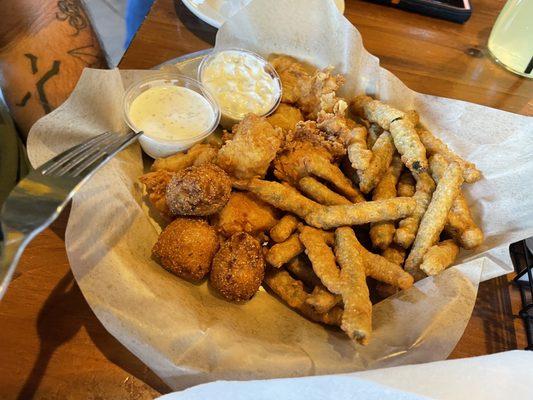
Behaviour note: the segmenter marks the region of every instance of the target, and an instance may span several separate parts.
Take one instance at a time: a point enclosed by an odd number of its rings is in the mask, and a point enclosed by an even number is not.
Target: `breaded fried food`
[[[258,290],[264,277],[265,269],[265,262],[260,244],[255,238],[244,232],[240,232],[231,236],[227,241],[223,243],[213,259],[212,268],[210,275],[210,284],[225,298],[232,301],[240,301],[249,300]]]
[[[250,193],[240,192],[233,192],[223,209],[218,213],[215,224],[218,229],[225,237],[229,237],[238,232],[245,232],[254,236],[258,233],[270,230],[277,222],[277,212],[272,206],[264,202],[254,195]]]
[[[409,248],[413,242],[421,220],[431,200],[432,195],[436,185],[430,175],[426,172],[421,173],[416,175],[417,180],[415,193],[412,198],[416,200],[416,205],[415,210],[412,215],[400,221],[394,237],[394,242],[405,248]]]
[[[354,246],[362,256],[367,276],[368,276],[376,280],[402,289],[406,289],[412,286],[413,282],[413,278],[410,274],[403,270],[401,266],[391,262],[381,256],[368,251],[356,238],[356,242],[354,242]]]
[[[270,269],[265,275],[265,284],[290,307],[295,309],[308,318],[314,321],[329,325],[334,325],[339,326],[341,323],[343,309],[339,306],[334,307],[326,313],[322,314],[316,312],[312,306],[306,302],[310,295],[304,289],[302,282],[292,278],[288,272],[284,270]]]
[[[198,143],[193,146],[186,152],[180,152],[165,158],[160,158],[155,160],[151,167],[152,171],[165,170],[175,172],[182,170],[188,167],[212,162],[216,156],[217,152],[217,149],[208,144]]]
[[[294,130],[297,124],[304,119],[301,111],[297,108],[287,104],[281,103],[273,114],[267,117],[267,121],[274,127],[278,127],[287,132]]]
[[[331,183],[340,192],[353,202],[365,200],[358,189],[353,186],[351,182],[342,172],[339,167],[332,163],[330,155],[325,149],[315,146],[308,142],[293,142],[282,151],[276,158],[274,165],[274,173],[278,179],[286,181],[293,185],[297,185],[301,178],[312,175],[320,178]]]
[[[336,264],[335,257],[331,248],[327,245],[322,234],[316,229],[305,226],[300,232],[299,238],[305,248],[305,251],[312,265],[314,272],[320,279],[323,284],[331,293],[338,294],[342,294],[343,286],[340,277],[340,271]]]
[[[334,236],[334,232],[330,231],[326,231],[321,229],[314,228],[315,233],[321,235],[324,242],[329,246],[333,246],[335,241]],[[298,232],[302,232],[303,229],[307,227],[309,228],[309,226],[302,223],[301,222],[298,226]]]
[[[282,143],[283,135],[281,128],[275,128],[263,117],[259,117],[253,114],[248,114],[244,119],[232,128],[233,136],[231,140],[226,141],[218,153],[216,159],[216,164],[226,171],[230,175],[238,179],[249,179],[255,177],[264,177],[270,165]]]
[[[295,233],[289,237],[286,241],[273,245],[269,250],[266,255],[266,260],[268,264],[275,268],[279,268],[301,253],[304,249],[304,248],[298,237],[298,234]]]
[[[353,111],[360,115],[364,115],[369,121],[379,124],[385,130],[389,131],[394,142],[394,145],[401,156],[404,163],[412,172],[419,173],[427,170],[428,166],[428,162],[426,156],[426,150],[420,139],[414,126],[410,120],[406,118],[404,113],[386,104],[363,95],[355,98],[352,104]]]
[[[482,230],[477,225],[473,219],[470,209],[462,191],[461,190],[454,200],[446,222],[444,230],[453,238],[465,249],[472,249],[482,244],[484,237]],[[431,173],[436,182],[440,180],[446,169],[448,164],[443,156],[437,153],[430,157],[430,167]]]
[[[321,314],[325,313],[329,311],[338,304],[342,302],[342,297],[339,295],[335,295],[331,293],[321,284],[316,286],[315,286],[311,294],[306,298],[306,303],[313,307],[316,312]]]
[[[333,67],[329,67],[322,70],[314,70],[314,72],[292,57],[280,55],[272,57],[270,61],[280,77],[282,84],[282,102],[286,103],[295,104],[302,110],[306,119],[316,119],[319,111],[324,110],[331,112],[333,107],[337,100],[335,94],[339,87],[344,83],[344,79],[342,75],[331,75]]]
[[[286,265],[286,270],[290,272],[292,276],[301,281],[309,288],[313,288],[322,284],[320,280],[317,275],[313,271],[311,263],[308,258],[305,254],[301,254],[289,261]]]
[[[277,55],[270,58],[270,62],[280,77],[282,84],[282,102],[292,104],[297,102],[302,97],[303,93],[309,92],[311,88],[311,81],[310,68],[308,68],[294,58],[286,55]]]
[[[394,152],[394,147],[390,133],[384,131],[378,138],[372,148],[372,157],[367,168],[363,170],[357,170],[360,190],[365,194],[370,192],[376,186],[388,169],[391,163]]]
[[[420,121],[420,118],[418,113],[416,110],[412,109],[411,110],[407,110],[405,113],[405,117],[404,118],[411,122],[412,126],[413,124],[416,128]]]
[[[289,238],[292,233],[296,230],[298,224],[298,220],[295,216],[290,214],[286,214],[271,228],[270,233],[270,238],[274,241],[278,243],[283,242]]]
[[[425,129],[418,129],[418,134],[422,142],[426,148],[429,155],[440,154],[448,163],[455,162],[462,168],[464,181],[468,183],[473,183],[481,179],[481,173],[477,168],[475,164],[465,160],[455,153],[443,142],[429,131]]]
[[[459,248],[453,240],[449,239],[436,244],[429,248],[423,258],[422,264],[420,265],[420,269],[429,276],[438,274],[453,264],[459,252]]]
[[[363,170],[369,166],[372,156],[372,152],[367,147],[367,130],[363,125],[359,125],[354,121],[344,116],[333,113],[327,113],[322,111],[318,114],[317,121],[317,127],[328,134],[339,138],[344,144],[350,161],[353,168]]]
[[[190,167],[175,173],[166,187],[166,199],[170,214],[174,216],[181,215],[207,216],[215,213],[222,209],[229,199],[231,191],[231,181],[228,175],[220,168],[214,164],[209,163]]]
[[[406,249],[400,246],[395,244],[391,244],[390,246],[386,248],[382,251],[381,255],[389,261],[395,264],[399,265],[403,265],[405,259],[406,253]]]
[[[436,243],[444,227],[453,202],[459,193],[463,181],[462,168],[456,163],[452,163],[447,167],[434,192],[430,203],[422,219],[413,245],[405,264],[406,270],[418,280],[423,278],[424,274],[420,269],[420,265],[427,250]]]
[[[335,192],[330,189],[325,185],[321,183],[312,177],[305,177],[299,180],[299,187],[302,192],[314,200],[321,204],[326,205],[330,205],[353,204],[347,198]]]
[[[401,197],[376,201],[365,202],[349,205],[322,206],[307,214],[304,218],[308,225],[323,229],[329,229],[341,226],[360,225],[368,223],[375,222],[394,220],[405,217],[412,214],[415,208],[416,204],[415,200],[411,198]]]
[[[324,155],[329,159],[334,161],[340,158],[346,154],[346,147],[343,140],[344,140],[340,135],[329,133],[326,131],[319,129],[317,122],[308,120],[299,122],[293,131],[288,133],[286,137],[286,143],[291,143],[306,142],[325,150],[330,154]]]
[[[374,190],[372,200],[382,200],[396,197],[396,185],[403,165],[398,155],[393,158],[391,165]],[[389,246],[393,240],[395,229],[394,222],[390,221],[382,221],[371,224],[370,232],[370,236],[373,246],[383,250]]]
[[[214,229],[202,219],[184,218],[177,218],[166,227],[161,233],[152,250],[153,257],[168,271],[180,277],[188,280],[197,281],[203,279],[209,272],[212,260],[219,247],[219,242],[218,237]]]
[[[397,197],[412,197],[415,192],[415,181],[411,173],[406,169],[400,176],[397,187]]]
[[[304,196],[291,186],[282,184],[277,182],[257,179],[253,179],[249,181],[235,181],[233,185],[242,190],[247,190],[255,194],[262,200],[281,210],[290,212],[302,218],[312,211],[320,207],[320,205]]]
[[[367,129],[368,133],[367,138],[367,146],[369,149],[373,149],[372,148],[377,140],[377,139],[383,132],[384,131],[378,124],[374,123],[370,123],[368,128]]]
[[[160,170],[158,171],[150,172],[143,175],[139,178],[140,182],[144,184],[145,186],[149,201],[153,204],[156,209],[164,215],[170,215],[166,199],[166,189],[174,174],[174,173],[164,170]]]
[[[300,97],[296,102],[297,106],[301,109],[306,119],[316,120],[320,111],[332,112],[334,106],[337,102],[336,92],[345,81],[343,75],[332,75],[333,67],[330,66],[322,70],[316,71],[311,78],[310,86],[304,86],[307,90],[302,90]]]
[[[372,330],[372,304],[370,300],[368,287],[366,281],[366,272],[362,256],[357,247],[358,242],[352,229],[348,227],[341,227],[335,230],[335,253],[337,261],[341,269],[341,274],[340,278],[343,284],[342,297],[344,304],[344,311],[342,319],[341,328],[351,339],[355,339],[362,344],[368,344]]]

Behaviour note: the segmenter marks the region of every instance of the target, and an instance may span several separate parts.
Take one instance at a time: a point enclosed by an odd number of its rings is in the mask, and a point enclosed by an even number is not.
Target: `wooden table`
[[[149,369],[105,331],[86,303],[70,272],[64,245],[64,234],[68,215],[64,213],[55,224],[36,238],[23,255],[17,274],[0,306],[0,399],[44,398],[49,399],[79,398],[88,399],[113,398],[148,399],[169,389]],[[487,56],[485,46],[491,27],[505,0],[472,0],[474,10],[472,18],[464,26],[360,1],[347,0],[345,16],[361,31],[366,48],[381,59],[382,64],[416,91],[474,102],[522,114],[533,115],[533,104],[530,97],[533,92],[533,82],[513,75],[490,61]],[[157,0],[120,64],[120,68],[148,68],[180,55],[210,47],[214,42],[215,30],[198,20],[180,3],[174,4],[173,0]],[[525,338],[521,321],[514,316],[519,307],[519,297],[515,289],[509,286],[507,278],[503,277],[483,283],[480,287],[476,307],[464,335],[450,358],[474,356],[525,347]]]

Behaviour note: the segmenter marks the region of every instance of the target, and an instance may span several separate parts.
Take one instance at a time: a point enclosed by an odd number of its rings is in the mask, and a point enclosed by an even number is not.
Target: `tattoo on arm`
[[[19,103],[15,103],[16,106],[23,107],[25,106],[31,97],[31,93],[29,92],[27,92],[23,97]]]
[[[24,56],[28,58],[30,60],[31,64],[31,66],[32,74],[36,74],[38,72],[37,63],[37,58],[35,55],[28,53],[24,54]]]
[[[51,78],[59,73],[60,61],[54,59],[52,66],[39,80],[36,85],[37,91],[40,101],[40,102],[46,114],[52,111],[52,108],[49,103],[44,90],[44,84]]]
[[[39,101],[45,113],[48,113],[52,111],[52,107],[49,102],[47,98],[44,85],[45,86],[46,82],[54,76],[59,74],[60,62],[59,60],[54,60],[51,67],[40,77],[36,84],[36,90]],[[24,55],[30,60],[31,64],[32,73],[35,74],[39,72],[38,67],[38,57],[32,54],[28,53]],[[23,97],[19,103],[15,104],[20,107],[24,107],[28,102],[32,95],[29,90]]]
[[[94,68],[100,67],[105,64],[104,60],[100,53],[99,48],[95,47],[94,43],[90,43],[92,44],[82,46],[69,50],[67,53],[71,56],[83,62],[87,67]]]
[[[68,21],[69,25],[75,29],[73,36],[78,35],[81,30],[85,29],[88,25],[87,19],[79,0],[60,0],[57,2],[58,10],[59,10],[56,14],[56,19],[60,21]]]

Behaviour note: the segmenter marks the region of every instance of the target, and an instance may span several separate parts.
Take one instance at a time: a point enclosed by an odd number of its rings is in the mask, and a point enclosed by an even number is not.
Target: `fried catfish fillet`
[[[281,128],[274,128],[265,118],[252,114],[248,114],[240,123],[234,126],[232,130],[233,134],[232,139],[226,141],[218,153],[216,160],[216,164],[235,178],[240,179],[249,179],[255,177],[264,177],[268,169],[271,162],[275,157],[282,143],[283,137],[283,133]]]

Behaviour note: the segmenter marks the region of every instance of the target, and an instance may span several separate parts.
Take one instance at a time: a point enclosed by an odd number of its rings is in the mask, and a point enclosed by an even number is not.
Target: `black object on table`
[[[525,240],[510,244],[510,254],[514,268],[517,274],[513,282],[520,290],[522,305],[519,315],[523,319],[528,344],[525,350],[533,350],[533,255],[527,245]]]
[[[396,7],[403,10],[410,11],[434,17],[448,20],[459,23],[465,23],[470,17],[472,11],[469,0],[366,0],[368,1],[380,4]]]

